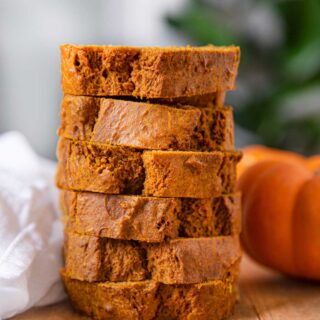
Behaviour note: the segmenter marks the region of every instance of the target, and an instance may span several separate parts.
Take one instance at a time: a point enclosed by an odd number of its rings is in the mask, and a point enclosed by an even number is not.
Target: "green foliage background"
[[[236,12],[221,11],[216,1],[194,0],[189,0],[184,9],[177,16],[167,16],[166,19],[170,26],[188,36],[191,42],[198,45],[204,45],[210,43],[218,45],[226,45],[235,44],[241,46],[241,65],[239,73],[239,82],[247,83],[247,89],[248,93],[245,99],[241,99],[241,85],[238,93],[231,95],[231,101],[235,108],[235,120],[238,126],[247,130],[257,137],[257,141],[269,146],[293,150],[307,154],[320,153],[320,0],[282,1],[250,1],[254,5],[265,5],[279,16],[283,30],[283,35],[281,43],[273,47],[262,47],[252,40],[250,33],[238,32],[237,27],[227,22],[235,17]],[[263,77],[265,81],[255,83],[254,76],[250,83],[247,79],[255,73],[256,78]]]

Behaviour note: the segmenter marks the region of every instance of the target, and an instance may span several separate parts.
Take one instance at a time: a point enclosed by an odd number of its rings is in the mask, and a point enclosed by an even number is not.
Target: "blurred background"
[[[227,103],[234,105],[238,148],[255,142],[309,154],[320,153],[320,0],[283,0],[273,1],[251,0],[43,0],[0,0],[0,133],[9,130],[19,130],[27,137],[38,153],[49,158],[55,158],[56,130],[59,124],[59,107],[61,96],[59,66],[59,47],[60,43],[130,45],[143,46],[203,45],[210,43],[221,45],[237,44],[241,46],[242,57],[236,92],[228,93]]]

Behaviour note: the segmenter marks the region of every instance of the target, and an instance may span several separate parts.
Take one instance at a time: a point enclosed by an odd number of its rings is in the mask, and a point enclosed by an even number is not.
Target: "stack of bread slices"
[[[241,255],[239,243],[240,221],[240,196],[235,192],[236,180],[236,165],[242,155],[234,150],[233,109],[224,106],[225,91],[234,89],[240,54],[238,47],[227,47],[139,48],[133,47],[61,45],[63,100],[61,106],[61,126],[59,130],[57,185],[61,190],[61,205],[65,229],[65,266],[61,272],[66,290],[74,307],[81,312],[96,319],[221,319],[231,314],[237,297],[237,280]]]

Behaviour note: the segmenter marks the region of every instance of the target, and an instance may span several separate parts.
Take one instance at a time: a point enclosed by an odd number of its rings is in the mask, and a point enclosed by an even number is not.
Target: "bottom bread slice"
[[[67,292],[74,308],[83,313],[98,320],[118,319],[135,320],[151,320],[155,319],[178,320],[191,320],[195,319],[208,320],[216,320],[223,319],[232,314],[237,295],[237,285],[235,279],[217,280],[201,283],[189,285],[165,285],[152,281],[130,282],[122,282],[118,283],[106,282],[91,283],[72,279],[62,270],[61,275]]]

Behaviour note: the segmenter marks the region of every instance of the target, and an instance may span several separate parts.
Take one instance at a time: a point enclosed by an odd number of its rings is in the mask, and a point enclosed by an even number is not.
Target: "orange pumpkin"
[[[306,165],[311,171],[315,172],[319,172],[320,168],[320,155],[316,155],[311,157],[310,157],[306,159]]]
[[[300,155],[293,152],[275,149],[267,147],[260,145],[251,145],[242,149],[243,153],[243,157],[237,167],[237,171],[238,177],[249,167],[260,161],[265,160],[276,160],[277,162],[294,163],[298,162],[299,163],[304,163],[305,159],[304,157]],[[320,155],[318,160],[320,164]]]
[[[320,157],[313,157],[309,160],[291,153],[287,154],[287,159],[283,151],[273,150],[264,158],[259,152],[259,158],[254,164],[243,170],[238,183],[238,187],[243,193],[243,221],[242,242],[247,253],[259,262],[289,275],[320,280],[320,177],[316,173],[320,168]],[[246,150],[244,150],[244,158],[246,155]]]

